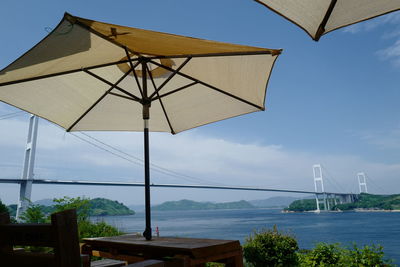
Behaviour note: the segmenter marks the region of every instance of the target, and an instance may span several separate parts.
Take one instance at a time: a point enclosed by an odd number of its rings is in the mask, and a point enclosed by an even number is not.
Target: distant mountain
[[[280,208],[287,207],[294,201],[300,199],[295,197],[280,196],[276,196],[278,197],[273,197],[266,199],[254,200],[248,201],[248,202],[256,207],[263,208]]]
[[[55,204],[57,204],[52,200],[54,199],[43,199],[35,201],[34,200],[33,204],[38,205],[47,206],[51,206]]]
[[[223,209],[239,209],[254,208],[254,206],[248,202],[243,200],[235,202],[214,203],[210,202],[198,202],[184,199],[179,201],[168,201],[163,203],[159,205],[153,206],[153,210],[163,211],[182,210],[202,210]]]
[[[93,216],[106,216],[125,215],[131,215],[135,214],[135,212],[127,207],[122,203],[103,198],[94,198],[96,199],[92,199],[89,201],[90,207],[90,215]]]
[[[400,194],[388,195],[375,195],[371,194],[361,193],[355,201],[354,203],[349,203],[333,205],[330,206],[331,210],[349,211],[356,210],[366,211],[387,210],[400,210]],[[294,212],[312,211],[317,209],[316,200],[314,199],[303,199],[301,200],[297,200],[291,203],[288,208],[285,208],[285,211]],[[325,209],[321,202],[320,209]]]

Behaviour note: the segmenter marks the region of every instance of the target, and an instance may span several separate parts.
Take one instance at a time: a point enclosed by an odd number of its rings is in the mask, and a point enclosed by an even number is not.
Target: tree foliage
[[[9,212],[7,206],[3,204],[1,200],[0,201],[0,213]]]
[[[251,264],[255,267],[276,266],[296,266],[298,262],[298,258],[296,252],[298,249],[298,244],[294,237],[290,236],[290,235],[279,232],[276,226],[271,230],[262,230],[251,235],[247,238],[243,248],[244,256],[247,262]]]
[[[358,200],[353,203],[340,204],[336,207],[341,210],[364,209],[372,209],[391,210],[400,209],[400,194],[394,195],[376,195],[364,193],[360,193]]]
[[[284,210],[288,211],[294,211],[299,212],[316,210],[317,209],[316,200],[314,199],[300,199],[302,200],[297,200],[292,202],[289,206],[289,207]],[[321,206],[320,208],[322,208]]]
[[[59,212],[70,209],[76,209],[77,211],[78,231],[80,240],[83,238],[93,237],[114,236],[123,234],[118,229],[102,221],[94,223],[89,220],[89,209],[90,204],[89,199],[82,197],[73,198],[69,197],[65,197],[61,198],[52,200],[56,203],[52,209],[53,212]],[[30,203],[29,207],[27,209],[21,216],[22,222],[31,223],[46,223],[50,222],[50,215],[46,215],[43,211],[43,206]]]
[[[318,243],[314,249],[299,253],[299,267],[315,267],[320,266],[326,267],[330,266],[341,267],[386,267],[393,266],[391,260],[385,259],[383,249],[382,247],[378,245],[366,246],[359,248],[354,244],[352,249],[345,248],[336,243],[334,244]]]
[[[25,212],[21,214],[20,218],[23,222],[28,223],[48,223],[50,222],[50,218],[47,216],[45,214],[42,210],[40,206],[41,205],[35,205],[31,203],[30,203],[29,207],[25,210]]]
[[[88,198],[80,197],[73,198],[65,196],[62,198],[52,200],[56,203],[54,206],[54,212],[59,212],[70,209],[76,209],[77,213],[78,221],[78,223],[82,221],[87,221],[89,218],[89,200]]]

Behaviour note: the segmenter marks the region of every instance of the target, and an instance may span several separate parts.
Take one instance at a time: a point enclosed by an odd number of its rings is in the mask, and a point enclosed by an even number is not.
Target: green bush
[[[292,236],[279,232],[276,226],[271,230],[264,230],[257,232],[247,238],[243,248],[244,256],[247,262],[255,267],[278,266],[296,266],[298,263],[298,258],[296,252],[298,249],[297,241]]]
[[[103,221],[95,223],[92,222],[88,220],[86,220],[78,223],[79,237],[80,241],[83,238],[98,237],[115,236],[123,234],[122,232],[121,232],[116,228],[108,224]]]
[[[327,266],[344,266],[341,261],[343,260],[344,253],[344,249],[339,246],[339,244],[334,244],[318,243],[314,249],[301,253],[299,253],[299,266],[304,267]]]
[[[82,240],[82,238],[97,237],[114,236],[124,234],[116,228],[104,222],[105,221],[94,223],[89,220],[90,206],[89,199],[80,197],[74,198],[66,197],[58,199],[52,200],[56,203],[55,208],[55,212],[58,212],[69,209],[76,209],[78,218],[78,225],[79,239]]]
[[[314,249],[298,253],[299,262],[299,266],[304,267],[326,267],[330,266],[341,267],[386,267],[393,266],[390,260],[384,259],[384,254],[382,246],[364,246],[363,248],[359,248],[354,244],[353,249],[342,248],[339,244],[334,244],[318,243]]]
[[[383,247],[379,245],[365,246],[362,248],[358,248],[354,243],[353,250],[349,250],[347,258],[349,259],[348,263],[351,263],[350,267],[367,266],[375,266],[373,267],[380,266],[396,266],[392,264],[392,260],[386,259],[384,257]]]
[[[79,239],[91,237],[95,237],[114,236],[124,234],[116,228],[108,224],[103,221],[94,223],[89,220],[89,199],[78,197],[76,198],[65,197],[61,198],[52,200],[56,203],[55,207],[54,212],[60,212],[69,209],[77,209],[77,219],[78,227]],[[31,203],[30,204],[26,211],[21,215],[21,219],[26,223],[50,223],[50,215],[46,216],[41,205],[35,205]]]

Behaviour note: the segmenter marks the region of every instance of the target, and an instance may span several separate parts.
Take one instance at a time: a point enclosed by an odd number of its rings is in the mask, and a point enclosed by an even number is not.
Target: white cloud
[[[397,39],[394,43],[387,47],[379,50],[375,54],[383,60],[387,60],[393,63],[395,67],[400,67],[400,41],[398,38],[400,35],[400,30],[399,26],[400,20],[400,12],[396,12],[381,16],[377,18],[354,24],[350,26],[343,28],[343,32],[351,33],[356,34],[364,32],[369,32],[381,27],[382,26],[387,26],[382,32],[382,39]],[[387,27],[389,25],[392,27]]]
[[[400,67],[400,40],[397,40],[395,43],[387,48],[380,50],[376,53],[384,60],[390,60],[396,67]]]
[[[370,132],[361,134],[361,139],[372,145],[376,146],[380,149],[392,150],[396,150],[400,149],[400,128],[397,128],[386,131],[382,131]]]

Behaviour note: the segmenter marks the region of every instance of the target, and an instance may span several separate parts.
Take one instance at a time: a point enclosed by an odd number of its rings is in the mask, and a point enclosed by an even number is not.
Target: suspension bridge
[[[104,186],[137,187],[144,187],[144,183],[130,182],[102,181],[80,180],[50,179],[35,179],[33,172],[34,168],[36,144],[38,127],[38,117],[31,115],[30,118],[27,142],[25,153],[23,170],[21,178],[0,178],[0,183],[6,183],[19,184],[20,188],[20,192],[17,213],[17,217],[25,211],[29,204],[33,184],[52,185]],[[310,194],[315,195],[316,204],[318,212],[322,210],[328,211],[335,205],[345,203],[351,203],[358,199],[359,194],[351,192],[330,192],[325,190],[321,164],[315,164],[313,169],[315,191],[284,189],[269,188],[259,187],[235,186],[196,184],[160,184],[154,183],[149,186],[156,188],[179,188],[202,189],[227,190],[252,191],[275,192],[279,192],[305,194]],[[357,174],[360,193],[368,193],[366,178],[365,174],[361,172]],[[154,165],[165,172],[169,170],[156,165]],[[110,146],[101,141],[102,145]],[[123,151],[118,151],[126,155]],[[169,172],[177,174],[175,171]],[[11,115],[4,118],[10,118]],[[186,175],[181,175],[184,176],[191,178]]]

